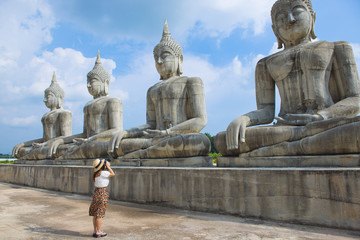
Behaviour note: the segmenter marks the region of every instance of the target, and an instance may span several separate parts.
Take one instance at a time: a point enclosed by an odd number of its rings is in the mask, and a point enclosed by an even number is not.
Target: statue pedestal
[[[151,159],[130,159],[120,158],[112,160],[112,165],[117,166],[123,166],[142,167],[140,166],[149,167],[212,167],[213,165],[213,161],[212,157],[204,156],[198,156],[198,157],[176,158]]]
[[[87,166],[92,166],[93,162],[96,159],[81,159],[63,160],[57,160],[45,159],[43,160],[17,160],[13,163],[16,164],[37,165],[68,165]]]
[[[345,154],[343,155],[325,155],[303,156],[284,156],[262,157],[241,157],[241,155],[238,157],[217,157],[217,167],[239,167],[243,168],[252,167],[360,167],[360,154]]]
[[[120,158],[111,160],[111,166],[119,166],[142,167],[140,166],[149,167],[213,167],[213,161],[212,157],[206,156],[197,156],[199,157],[176,158],[151,159],[130,159]],[[14,164],[41,165],[69,165],[88,166],[92,166],[94,159],[84,159],[62,160],[53,160],[47,159],[45,160],[16,160]]]
[[[349,229],[360,231],[360,167],[295,167],[261,168],[181,167],[140,167],[114,166],[115,177],[110,180],[110,199],[130,202],[145,203],[191,210],[234,215],[246,217],[330,227]],[[93,188],[92,176],[93,172],[93,166],[22,164],[2,164],[0,168],[0,182],[5,182],[58,191],[91,195]],[[161,159],[154,159],[151,161],[161,161]]]

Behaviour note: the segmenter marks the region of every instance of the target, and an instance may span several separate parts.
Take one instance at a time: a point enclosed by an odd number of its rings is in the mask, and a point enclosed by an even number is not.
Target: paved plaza
[[[149,205],[129,203],[117,201],[110,201],[106,216],[103,221],[103,230],[110,235],[104,239],[131,239],[162,240],[177,239],[181,240],[200,239],[242,239],[246,240],[285,239],[325,239],[329,240],[354,239],[360,239],[360,232],[299,225],[240,218],[240,217],[181,210]],[[0,183],[0,211],[1,215],[0,222],[0,239],[92,239],[92,218],[88,216],[88,208],[91,200],[90,196],[57,192],[4,183]]]

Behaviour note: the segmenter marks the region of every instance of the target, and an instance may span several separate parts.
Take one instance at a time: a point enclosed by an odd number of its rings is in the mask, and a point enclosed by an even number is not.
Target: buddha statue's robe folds
[[[220,132],[215,138],[215,147],[223,156],[279,156],[302,155],[359,153],[360,124],[358,114],[360,110],[360,83],[353,52],[349,43],[343,42],[310,41],[310,37],[314,37],[313,28],[315,17],[310,1],[296,0],[279,0],[274,5],[272,11],[273,28],[279,42],[279,47],[285,44],[285,49],[261,60],[257,63],[255,75],[257,110],[247,113],[232,121],[225,132]],[[256,127],[251,126],[270,123],[274,120],[275,110],[275,86],[277,86],[281,101],[280,111],[275,125]]]
[[[94,68],[87,74],[87,85],[89,93],[95,98],[87,103],[84,108],[84,128],[83,133],[59,139],[53,143],[52,148],[53,158],[58,160],[71,159],[88,159],[108,156],[107,149],[108,143],[112,135],[117,131],[122,129],[122,103],[120,99],[108,96],[108,92],[110,80],[110,75],[102,66],[99,52],[97,58]]]
[[[43,127],[43,137],[39,139],[32,140],[16,145],[13,150],[13,156],[19,159],[24,160],[39,160],[49,158],[51,155],[50,147],[52,142],[56,140],[57,138],[71,135],[72,127],[72,116],[71,112],[62,108],[64,96],[64,91],[57,82],[55,73],[54,72],[51,84],[45,91],[44,102],[46,106],[51,110],[47,113],[41,118],[41,120]]]
[[[200,156],[207,156],[210,150],[210,142],[207,136],[199,133],[207,123],[203,83],[201,79],[197,77],[189,77],[181,76],[183,56],[181,47],[172,39],[166,21],[161,42],[154,48],[154,55],[156,68],[160,75],[162,81],[149,88],[147,93],[146,124],[124,131],[120,131],[113,136],[109,144],[109,152],[114,158],[119,157],[127,159],[170,158],[174,158]]]

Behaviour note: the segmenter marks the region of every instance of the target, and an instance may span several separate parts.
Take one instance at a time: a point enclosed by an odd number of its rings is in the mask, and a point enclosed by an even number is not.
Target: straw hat
[[[97,159],[93,161],[94,172],[95,172],[101,169],[105,162],[105,159]]]

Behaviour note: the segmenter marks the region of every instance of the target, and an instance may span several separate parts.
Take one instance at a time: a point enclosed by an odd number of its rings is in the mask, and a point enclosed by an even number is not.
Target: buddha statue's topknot
[[[56,75],[54,71],[52,79],[50,86],[46,89],[45,90],[45,95],[49,94],[50,92],[54,94],[57,98],[61,100],[60,106],[63,104],[61,104],[64,98],[64,90],[61,88],[56,79]]]
[[[180,45],[176,42],[174,40],[172,37],[168,27],[167,20],[165,20],[163,31],[162,38],[159,44],[156,45],[153,52],[154,52],[154,54],[159,51],[162,47],[166,46],[170,48],[173,52],[174,55],[178,57],[183,57],[182,49]]]
[[[285,2],[297,1],[301,1],[305,3],[312,15],[314,12],[312,7],[312,3],[311,0],[277,0],[273,5],[271,11],[271,17],[274,24],[275,16],[275,11],[278,5]]]
[[[98,53],[94,68],[87,74],[88,81],[92,78],[96,77],[97,78],[103,82],[110,83],[110,78],[111,78],[110,74],[106,71],[102,65],[100,57],[100,54],[98,50]]]

